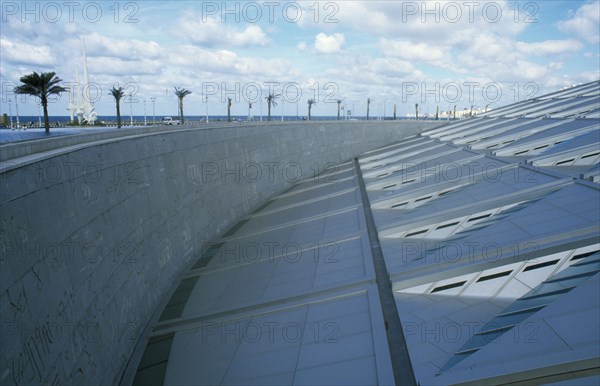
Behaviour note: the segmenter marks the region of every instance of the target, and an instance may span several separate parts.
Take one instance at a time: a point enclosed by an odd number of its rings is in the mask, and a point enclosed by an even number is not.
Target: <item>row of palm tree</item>
[[[267,116],[268,121],[271,121],[271,106],[275,107],[277,106],[277,102],[276,100],[282,95],[280,94],[269,93],[269,94],[265,99],[267,100],[268,108],[268,118]],[[316,104],[317,103],[314,99],[310,99],[307,101],[308,105],[308,120],[311,120],[311,114],[312,106]],[[229,99],[229,107],[231,104],[231,99]],[[338,111],[339,109],[339,103],[342,103],[339,100],[338,105]],[[338,120],[339,118],[339,111],[338,113]]]
[[[121,129],[120,101],[124,95],[124,89],[121,87],[115,87],[114,85],[110,91],[111,95],[115,98],[116,105],[117,119],[117,127]],[[182,88],[175,87],[175,94],[179,100],[179,110],[180,120],[182,124],[184,123],[183,104],[183,98],[188,95],[192,93],[192,92],[186,89]],[[231,106],[231,100],[229,104]]]
[[[14,92],[17,94],[22,94],[34,96],[39,98],[43,108],[45,133],[49,133],[50,129],[48,109],[48,98],[52,95],[60,95],[60,93],[69,91],[58,84],[63,80],[57,76],[55,72],[39,73],[35,72],[25,75],[20,78],[21,85],[15,87]],[[121,123],[120,104],[121,100],[125,94],[123,88],[113,86],[110,91],[111,95],[115,98],[117,117],[117,125],[119,129],[122,125]],[[193,92],[186,89],[175,87],[175,94],[179,99],[179,111],[181,123],[184,123],[183,104],[183,98]],[[228,105],[231,106],[231,99]]]
[[[40,98],[41,104],[43,108],[45,132],[49,132],[48,97],[52,95],[57,95],[68,90],[58,84],[63,80],[56,76],[55,72],[39,73],[34,72],[20,78],[21,84],[15,88],[15,93],[31,95]],[[125,94],[123,88],[113,86],[110,91],[111,95],[115,98],[117,117],[117,127],[121,128],[120,102]],[[184,124],[183,100],[186,96],[192,94],[192,92],[184,88],[175,87],[175,94],[179,100],[179,108],[180,122]],[[271,108],[277,106],[277,100],[281,94],[270,93],[266,98],[268,106],[268,121],[271,121]],[[317,102],[313,99],[308,99],[308,120],[311,120],[311,114],[312,108]],[[231,113],[232,99],[228,98],[227,108],[228,110],[228,121],[231,122]],[[368,97],[367,102],[367,121],[369,118],[370,106],[372,99]],[[342,100],[337,100],[338,109],[337,118],[339,121]],[[418,113],[418,104],[416,108]]]

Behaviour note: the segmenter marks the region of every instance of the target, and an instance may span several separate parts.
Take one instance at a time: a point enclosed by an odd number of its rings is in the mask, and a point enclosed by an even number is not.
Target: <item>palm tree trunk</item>
[[[309,105],[308,112],[308,119],[310,122],[311,118],[311,105]]]
[[[338,103],[337,119],[338,120],[340,120],[340,104]]]
[[[180,115],[180,119],[182,126],[184,123],[183,104],[183,98],[180,98],[179,103]]]
[[[370,110],[369,103],[367,107],[367,112],[366,119],[369,120],[369,114]]]
[[[121,128],[121,122],[120,105],[118,98],[116,102],[117,120],[118,128]]]
[[[268,105],[268,121],[271,121],[271,102],[269,102]]]
[[[48,133],[50,132],[50,128],[48,112],[47,104],[47,100],[46,98],[42,98],[41,101],[43,107],[44,121],[45,132]]]

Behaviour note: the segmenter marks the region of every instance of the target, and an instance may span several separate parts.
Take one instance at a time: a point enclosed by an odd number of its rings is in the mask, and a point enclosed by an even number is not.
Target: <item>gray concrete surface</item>
[[[137,130],[64,137],[0,146],[0,236],[1,384],[117,384],[142,331],[177,278],[200,254],[204,244],[216,239],[240,219],[264,204],[267,200],[303,180],[322,181],[317,175],[336,170],[336,165],[367,151],[434,127],[440,123],[407,121],[383,122],[320,122],[167,129]]]

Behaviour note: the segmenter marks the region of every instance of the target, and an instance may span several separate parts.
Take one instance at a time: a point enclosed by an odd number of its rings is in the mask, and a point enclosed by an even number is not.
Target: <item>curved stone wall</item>
[[[238,220],[297,182],[334,170],[338,164],[366,151],[383,146],[437,124],[432,122],[396,121],[392,122],[319,122],[166,129],[124,131],[113,134],[56,138],[43,142],[5,145],[1,147],[0,226],[1,384],[114,384],[118,382],[141,333],[176,278],[200,254],[203,244],[215,239]]]

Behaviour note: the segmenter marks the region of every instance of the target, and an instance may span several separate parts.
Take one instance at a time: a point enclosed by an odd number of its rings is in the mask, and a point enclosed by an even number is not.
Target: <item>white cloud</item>
[[[155,59],[161,57],[164,53],[159,44],[153,41],[143,41],[135,39],[119,39],[111,38],[95,33],[85,36],[86,49],[89,55],[102,56],[115,58],[119,58],[125,60],[137,60],[140,58],[151,58]]]
[[[2,34],[6,36],[9,35],[25,40],[29,43],[45,43],[49,41],[49,38],[68,36],[77,31],[77,27],[75,23],[52,23],[36,22],[30,19],[12,18],[7,18],[7,21],[2,20]]]
[[[24,42],[9,40],[4,38],[0,38],[0,52],[2,52],[2,61],[5,63],[11,63],[47,67],[55,65],[57,61],[52,49],[46,45],[32,45]]]
[[[559,70],[563,68],[564,64],[563,62],[557,62],[553,61],[548,64],[548,67],[554,70]]]
[[[397,57],[413,61],[437,61],[443,59],[445,55],[444,50],[437,46],[425,43],[417,43],[405,40],[396,41],[385,39],[381,39],[380,44],[381,51],[388,56]]]
[[[297,44],[297,49],[302,52],[307,51],[308,49],[307,43],[304,41],[301,42]]]
[[[372,63],[371,66],[374,72],[387,76],[395,77],[400,76],[409,76],[415,72],[414,66],[408,61],[390,58],[375,58]]]
[[[179,37],[188,39],[193,43],[210,47],[213,46],[237,46],[241,47],[252,46],[264,46],[268,44],[269,40],[261,27],[255,25],[251,25],[242,30],[238,30],[213,18],[205,18],[204,22],[201,16],[193,13],[189,13],[178,21],[174,30],[174,34]]]
[[[456,73],[474,74],[491,79],[496,82],[506,82],[537,81],[541,82],[553,72],[557,65],[556,63],[539,64],[534,62],[530,55],[520,51],[516,48],[518,44],[512,40],[501,37],[491,33],[480,33],[478,37],[462,48],[454,58],[451,68]],[[523,51],[532,51],[536,49],[545,49],[548,53],[556,49],[552,43],[546,44],[542,42],[540,45],[522,43],[519,48]]]
[[[583,48],[583,44],[577,40],[571,39],[566,40],[548,40],[540,42],[529,43],[523,42],[517,42],[516,47],[517,51],[529,55],[539,55],[544,56],[553,55],[557,55],[576,52]]]
[[[586,82],[597,81],[600,77],[600,69],[595,69],[597,70],[585,71],[580,73],[576,75],[576,76],[580,83]]]
[[[491,61],[496,61],[509,56],[512,51],[511,40],[502,37],[492,33],[478,33],[474,31],[468,36],[470,39],[464,39],[462,43],[462,47],[467,53],[472,55],[476,62],[481,63],[481,62],[488,63]]]
[[[453,0],[421,1],[353,1],[347,0],[333,3],[329,1],[312,1],[305,7],[300,25],[306,28],[339,28],[350,29],[372,35],[392,38],[409,37],[413,40],[441,43],[451,43],[461,35],[463,31],[472,29],[493,31],[504,36],[515,36],[525,30],[529,24],[522,16],[515,21],[514,2],[499,0],[492,2],[457,2]],[[329,24],[325,22],[326,15],[335,18],[337,22]],[[317,14],[316,9],[321,10]]]
[[[600,41],[600,2],[594,1],[583,5],[575,12],[570,15],[569,19],[559,22],[558,27],[561,31],[573,34],[593,44],[598,44]]]
[[[238,59],[238,57],[234,52],[227,50],[223,50],[213,51],[189,45],[179,46],[175,52],[171,52],[169,56],[172,64],[178,67],[186,67],[199,68],[204,71],[218,71],[216,72],[231,70]],[[201,66],[200,68],[198,58],[202,58]]]
[[[397,86],[406,81],[419,81],[423,79],[423,73],[408,61],[403,60],[396,58],[383,58],[360,55],[356,57],[344,57],[339,60],[344,64],[327,70],[323,74],[330,78],[335,77],[341,79],[340,84],[344,84],[347,89],[351,90],[362,87],[371,91],[369,92],[375,95],[377,87],[392,87]]]
[[[98,57],[96,58],[88,58],[88,65],[90,72],[94,74],[94,76],[105,75],[111,75],[119,77],[122,74],[126,74],[131,77],[141,75],[160,75],[163,68],[163,65],[158,61],[127,61],[112,57]]]
[[[345,38],[344,34],[340,33],[335,33],[331,35],[327,35],[324,33],[319,33],[315,38],[314,48],[318,52],[327,54],[332,53],[336,53],[341,51],[345,43]]]
[[[178,68],[183,73],[189,74],[191,70],[194,71],[194,76],[200,78],[204,81],[213,80],[207,74],[214,73],[224,74],[239,77],[265,79],[263,78],[277,79],[294,74],[291,63],[284,59],[269,59],[253,57],[242,57],[230,50],[219,50],[215,51],[190,45],[175,47],[169,54],[170,63]],[[200,62],[198,58],[203,58]]]

